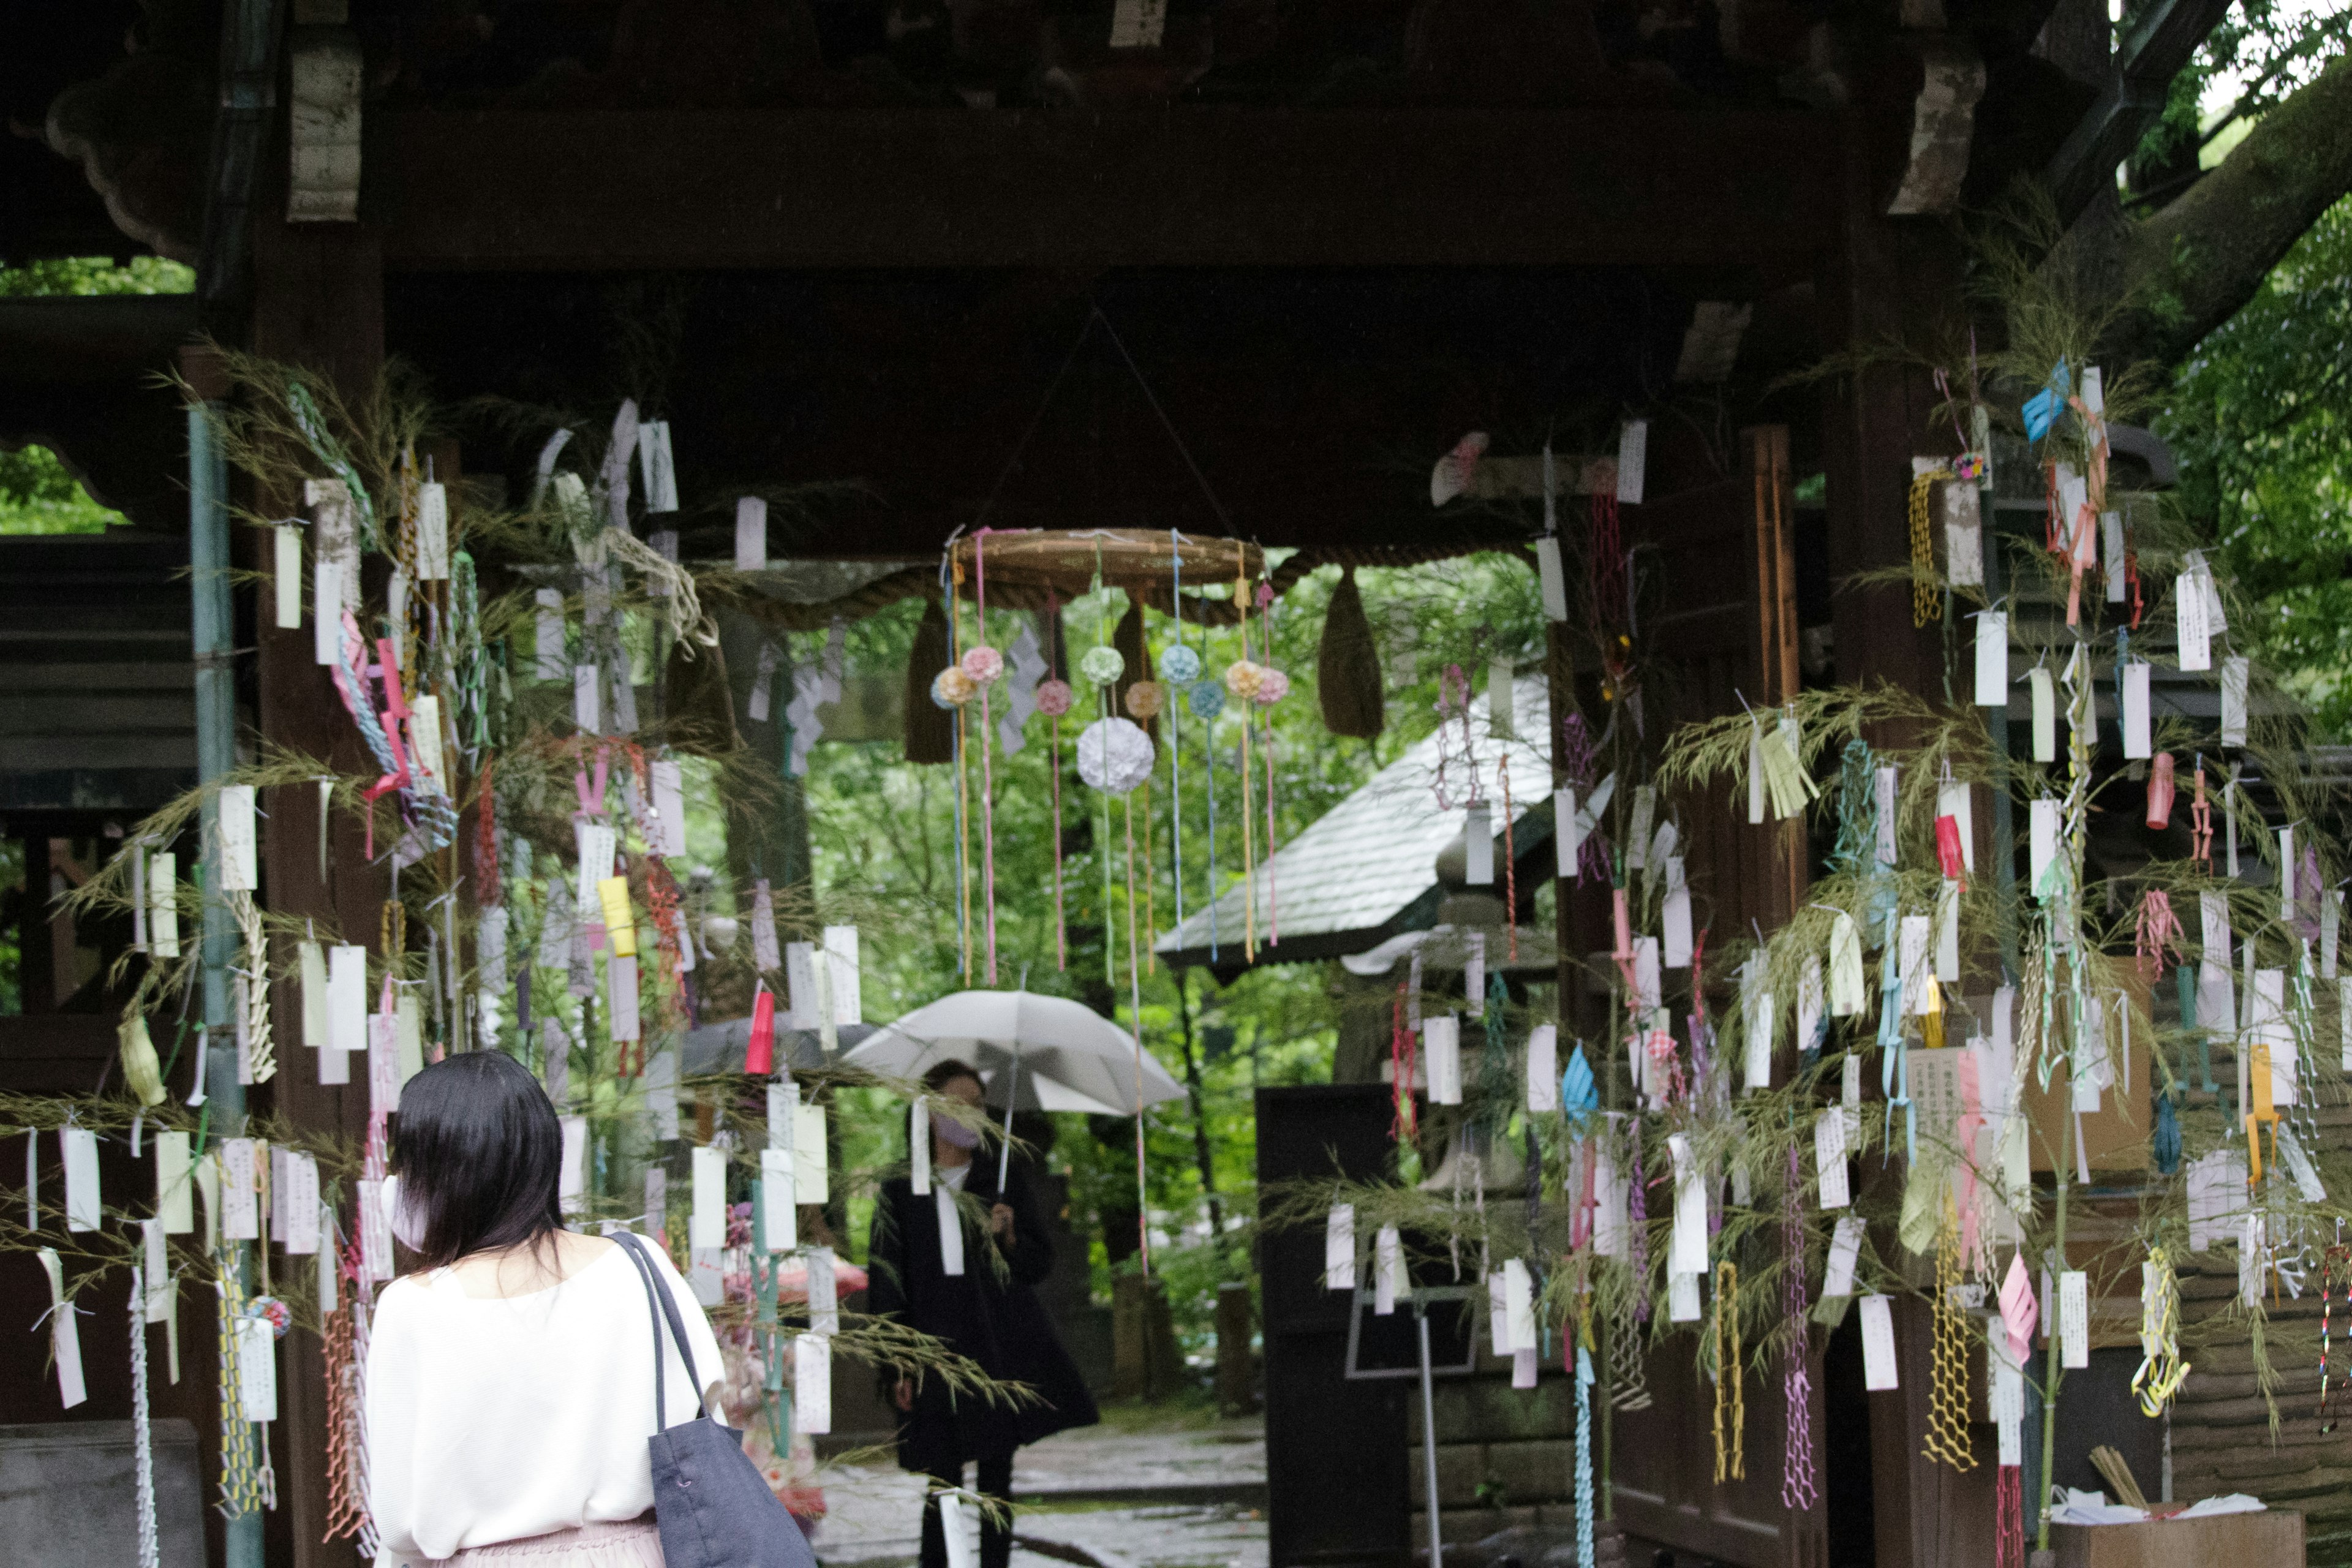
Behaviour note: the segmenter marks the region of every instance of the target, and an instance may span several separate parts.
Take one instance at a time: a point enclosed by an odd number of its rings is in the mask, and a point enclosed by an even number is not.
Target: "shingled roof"
[[[1433,865],[1440,851],[1463,833],[1467,807],[1439,809],[1434,794],[1442,737],[1433,732],[1275,852],[1255,879],[1259,963],[1312,962],[1359,952],[1402,931],[1426,928],[1433,921],[1444,892]],[[1472,702],[1471,723],[1479,777],[1488,796],[1498,797],[1496,763],[1507,753],[1512,787],[1513,849],[1522,859],[1551,837],[1549,694],[1541,676],[1524,676],[1514,681],[1515,741],[1492,738],[1484,692]],[[1224,973],[1251,967],[1243,953],[1245,884],[1236,875],[1216,902],[1158,939],[1154,951],[1171,966],[1205,965]],[[1448,781],[1452,785],[1459,763],[1449,763]],[[1279,942],[1266,940],[1278,925]]]

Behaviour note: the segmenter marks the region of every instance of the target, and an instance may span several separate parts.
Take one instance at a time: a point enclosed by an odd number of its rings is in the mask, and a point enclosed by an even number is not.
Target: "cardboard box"
[[[2052,1525],[2051,1540],[2059,1568],[2302,1568],[2305,1562],[2304,1517],[2294,1510],[2274,1509],[2261,1512],[2113,1525]]]

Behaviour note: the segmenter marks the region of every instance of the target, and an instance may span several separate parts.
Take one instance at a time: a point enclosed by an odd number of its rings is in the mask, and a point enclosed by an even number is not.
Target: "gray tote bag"
[[[652,1318],[656,1429],[648,1441],[656,1519],[666,1568],[815,1568],[814,1555],[801,1530],[741,1450],[741,1435],[713,1419],[702,1397],[703,1386],[675,1302],[661,1282],[639,1237],[621,1231],[614,1237],[628,1253],[645,1285]],[[666,1320],[693,1385],[698,1406],[696,1419],[667,1426],[662,1327]]]

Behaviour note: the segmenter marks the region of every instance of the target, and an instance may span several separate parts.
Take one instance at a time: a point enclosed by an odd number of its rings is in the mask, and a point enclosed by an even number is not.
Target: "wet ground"
[[[1113,1408],[1101,1426],[1057,1435],[1017,1455],[1014,1568],[1267,1568],[1263,1425],[1258,1419],[1220,1422],[1192,1412]],[[815,1535],[816,1554],[826,1568],[895,1568],[916,1560],[922,1480],[898,1469],[888,1458],[858,1457],[831,1464],[824,1478],[827,1514]]]

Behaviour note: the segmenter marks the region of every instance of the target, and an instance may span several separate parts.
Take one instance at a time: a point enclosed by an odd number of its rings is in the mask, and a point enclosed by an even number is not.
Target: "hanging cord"
[[[996,677],[992,675],[979,681],[982,705],[981,752],[982,769],[982,811],[983,832],[983,893],[987,957],[986,971],[987,983],[992,988],[998,984],[997,928],[993,868],[992,729],[991,692]],[[988,648],[986,623],[984,543],[988,530],[982,527],[974,536],[976,626],[974,653]],[[994,661],[996,674],[1002,673],[1002,661]]]
[[[1243,794],[1244,880],[1245,898],[1244,956],[1254,965],[1256,954],[1256,894],[1255,869],[1252,786],[1249,742],[1252,718],[1248,709],[1255,688],[1250,693],[1235,692],[1244,703],[1239,758]],[[1247,665],[1250,647],[1248,622],[1248,586],[1238,550],[1234,597],[1239,607],[1244,664]],[[1233,684],[1229,669],[1227,685]]]
[[[1234,537],[1231,520],[1188,447],[1163,408],[1153,389],[1107,316],[1098,306],[1093,308],[1090,322],[1097,320],[1122,358],[1162,427],[1184,462],[1227,538]]]

